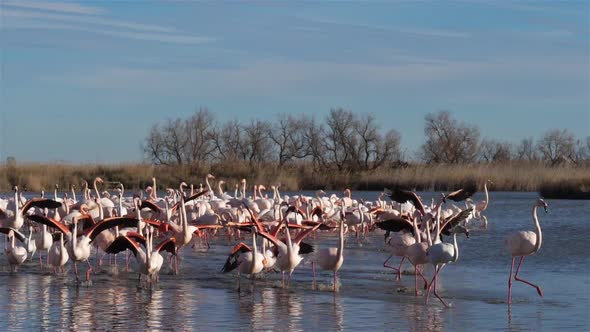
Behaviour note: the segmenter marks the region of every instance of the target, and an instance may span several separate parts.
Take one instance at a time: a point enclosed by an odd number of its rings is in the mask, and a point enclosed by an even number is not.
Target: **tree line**
[[[253,167],[271,164],[281,167],[303,161],[309,162],[316,171],[360,172],[387,167],[393,168],[406,166],[411,160],[433,164],[507,163],[513,160],[544,163],[551,166],[567,164],[587,164],[590,158],[590,136],[578,139],[566,129],[553,129],[546,132],[536,141],[529,137],[516,144],[481,137],[479,127],[459,122],[447,110],[430,113],[425,116],[424,132],[425,140],[419,150],[412,156],[401,149],[401,135],[394,129],[383,130],[371,114],[359,114],[339,108],[331,110],[322,122],[311,116],[280,114],[274,121],[253,119],[248,122],[228,121],[220,123],[208,109],[199,109],[191,117],[169,119],[152,126],[142,145],[146,159],[155,164],[166,165],[192,165],[200,163],[241,162]]]

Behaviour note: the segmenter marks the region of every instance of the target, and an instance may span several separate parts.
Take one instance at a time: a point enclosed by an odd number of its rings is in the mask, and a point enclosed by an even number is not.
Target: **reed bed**
[[[398,186],[415,190],[437,190],[446,191],[456,189],[469,182],[475,181],[481,189],[485,180],[490,179],[494,183],[489,189],[495,191],[539,191],[543,188],[545,194],[564,192],[587,191],[590,187],[590,166],[573,166],[551,167],[538,163],[524,163],[456,165],[425,165],[417,164],[402,168],[384,168],[372,172],[346,173],[334,171],[316,171],[307,163],[298,163],[279,168],[272,164],[256,167],[250,167],[244,162],[229,162],[188,166],[166,166],[141,163],[130,163],[106,165],[21,163],[16,165],[0,165],[0,191],[9,191],[14,183],[33,191],[53,190],[55,184],[59,185],[61,190],[68,190],[72,184],[79,188],[85,180],[90,182],[99,175],[106,181],[120,182],[132,190],[143,189],[152,183],[152,177],[157,177],[159,190],[168,187],[177,188],[179,183],[183,181],[196,186],[205,185],[204,180],[206,174],[211,173],[227,182],[225,190],[233,192],[235,186],[242,178],[246,178],[250,184],[261,183],[266,185],[281,184],[281,190],[309,190],[316,189],[341,190],[345,188],[356,190],[381,190],[385,187]]]

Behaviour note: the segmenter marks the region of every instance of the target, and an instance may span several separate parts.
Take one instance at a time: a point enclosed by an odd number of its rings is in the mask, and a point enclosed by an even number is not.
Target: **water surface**
[[[106,266],[93,276],[93,285],[89,287],[79,286],[74,282],[71,263],[65,276],[56,276],[40,271],[37,259],[27,263],[16,273],[10,273],[5,257],[1,258],[0,289],[0,330],[123,330],[210,330],[214,329],[233,330],[348,330],[357,329],[429,331],[470,331],[509,330],[513,331],[566,330],[587,331],[590,327],[590,272],[587,241],[590,237],[590,201],[548,200],[550,214],[539,213],[543,234],[543,245],[538,253],[524,260],[521,276],[542,286],[545,295],[541,299],[532,287],[516,282],[513,288],[513,304],[509,307],[506,302],[508,276],[511,259],[503,250],[503,241],[506,234],[516,230],[534,230],[530,209],[537,196],[533,193],[507,193],[491,192],[487,213],[490,225],[487,231],[473,230],[470,239],[459,236],[460,256],[458,262],[449,265],[441,272],[440,287],[442,296],[452,303],[452,308],[444,308],[435,297],[425,306],[423,297],[414,297],[413,275],[404,275],[401,282],[395,282],[393,271],[381,267],[389,252],[383,241],[383,232],[375,232],[359,245],[351,235],[345,245],[345,260],[340,272],[340,291],[332,294],[332,274],[325,271],[319,274],[320,291],[311,290],[310,256],[295,271],[289,287],[282,290],[280,274],[271,273],[255,280],[243,279],[241,293],[236,291],[236,274],[219,274],[231,246],[225,238],[215,239],[209,251],[202,247],[184,249],[180,275],[162,274],[160,283],[151,290],[138,287],[137,274],[120,269],[118,273]],[[336,235],[321,235],[309,241],[319,247],[336,245]],[[354,198],[376,199],[378,192],[355,192]],[[429,201],[432,193],[423,193],[424,200]],[[427,275],[432,276],[432,269],[428,267]],[[474,199],[483,199],[479,192]]]

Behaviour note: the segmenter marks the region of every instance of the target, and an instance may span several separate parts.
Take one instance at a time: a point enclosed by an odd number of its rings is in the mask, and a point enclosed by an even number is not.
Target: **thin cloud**
[[[49,13],[17,10],[6,9],[1,12],[2,17],[8,17],[32,19],[38,19],[55,21],[60,22],[90,24],[97,25],[142,31],[149,31],[165,33],[175,32],[176,29],[168,27],[121,21],[99,17],[83,16],[77,16],[62,14]]]
[[[202,44],[214,40],[213,38],[179,33],[173,28],[163,26],[142,24],[95,17],[82,16],[15,10],[2,10],[2,29],[22,29],[65,30],[78,31],[99,34],[128,39],[190,45]]]
[[[60,12],[64,13],[81,14],[90,15],[101,14],[105,12],[104,8],[82,5],[76,3],[68,2],[44,2],[21,0],[17,1],[11,0],[4,0],[1,5],[12,7],[31,9],[38,10],[43,10]]]
[[[46,22],[17,21],[13,22],[9,22],[4,28],[23,29],[63,30],[78,31],[105,35],[122,38],[149,41],[155,41],[169,43],[193,45],[200,44],[212,41],[212,38],[188,35],[168,34],[148,32],[127,31],[91,28],[69,24]]]
[[[471,37],[469,33],[458,31],[439,29],[435,29],[411,27],[405,27],[387,26],[371,24],[367,24],[347,22],[336,20],[297,15],[295,17],[309,22],[323,24],[343,26],[354,28],[390,32],[394,32],[432,37],[461,38],[466,38]]]

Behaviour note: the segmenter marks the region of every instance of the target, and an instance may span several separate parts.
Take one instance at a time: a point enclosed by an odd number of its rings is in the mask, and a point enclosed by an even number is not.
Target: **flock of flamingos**
[[[59,197],[57,184],[53,199],[42,196],[27,200],[15,185],[13,198],[0,199],[0,232],[6,234],[4,253],[13,272],[38,251],[40,269],[53,269],[53,273],[65,273],[64,267],[69,261],[73,262],[76,282],[80,282],[77,263],[87,261],[86,284],[90,284],[93,267],[90,261],[92,251],[96,253],[96,264],[102,264],[102,257],[112,253],[116,269],[117,253],[126,252],[126,269],[132,253],[135,258],[140,285],[153,286],[164,263],[164,255],[168,255],[170,270],[179,274],[178,258],[184,247],[196,240],[209,247],[209,238],[226,236],[231,242],[243,240],[232,248],[221,270],[226,273],[236,270],[239,290],[240,274],[253,275],[271,271],[282,272],[282,287],[306,254],[315,251],[312,259],[313,285],[315,290],[315,268],[334,272],[334,292],[337,284],[337,273],[344,261],[344,241],[352,233],[357,240],[372,231],[385,230],[385,241],[392,251],[384,265],[397,271],[396,279],[401,279],[401,266],[406,259],[414,266],[415,294],[420,297],[419,286],[423,280],[427,304],[431,291],[445,306],[449,306],[437,292],[437,279],[442,269],[459,258],[457,234],[469,235],[469,227],[487,227],[487,219],[483,214],[488,205],[488,180],[484,185],[486,199],[476,204],[470,197],[476,192],[475,186],[460,189],[425,204],[415,192],[400,189],[386,190],[372,202],[354,200],[348,188],[342,197],[335,195],[328,196],[321,190],[314,196],[280,196],[278,187],[272,186],[272,199],[262,192],[267,190],[263,185],[255,185],[251,196],[247,196],[245,179],[235,186],[234,196],[222,191],[223,181],[219,180],[215,191],[209,181],[216,178],[207,174],[205,188],[195,191],[184,182],[176,189],[166,189],[167,197],[158,197],[156,181],[143,192],[126,197],[122,183],[115,183],[115,189],[100,191],[97,186],[107,184],[100,178],[96,178],[91,189],[86,182],[78,199],[74,187],[70,196]],[[534,231],[515,231],[505,239],[506,249],[512,257],[508,294],[510,304],[513,279],[530,285],[543,295],[540,287],[518,276],[524,257],[536,253],[541,247],[542,235],[537,214],[537,207],[547,208],[547,203],[539,199],[532,204]],[[303,240],[310,236],[339,237],[338,247],[323,247],[317,250]],[[425,264],[432,264],[435,272],[429,281],[423,273]],[[402,258],[398,267],[387,265],[393,256]],[[520,260],[513,278],[514,261],[518,256]],[[449,201],[461,202],[462,208]]]

